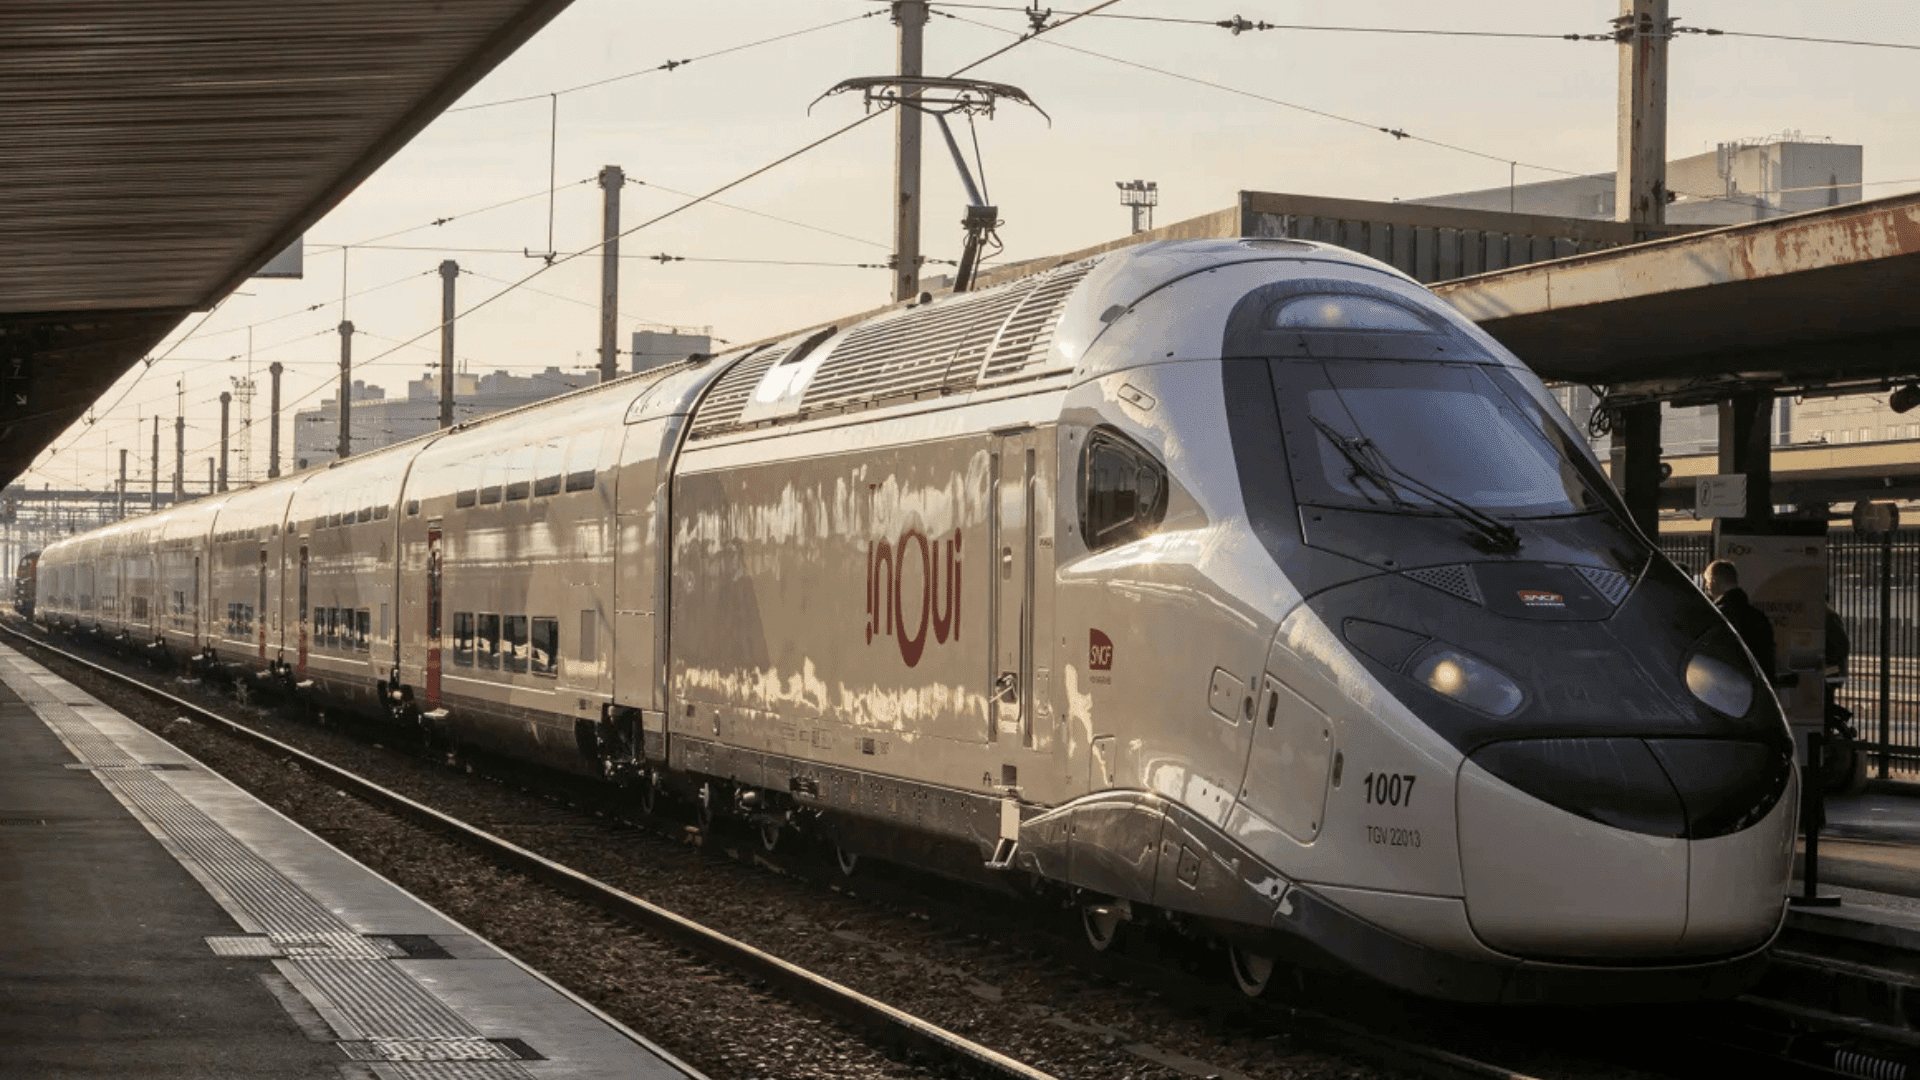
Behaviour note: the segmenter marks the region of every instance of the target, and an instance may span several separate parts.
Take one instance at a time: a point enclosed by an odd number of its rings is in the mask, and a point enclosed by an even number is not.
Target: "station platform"
[[[1807,933],[1873,944],[1897,952],[1920,955],[1920,784],[1881,785],[1863,795],[1827,797],[1826,822],[1819,843],[1818,883],[1820,895],[1840,898],[1838,907],[1790,907],[1788,927]],[[1794,896],[1804,892],[1804,837],[1795,866]]]
[[[407,1080],[507,1080],[511,1078],[680,1078],[699,1074],[208,770],[174,747],[11,649],[0,647],[0,1075],[15,1077],[209,1078],[246,1077]]]

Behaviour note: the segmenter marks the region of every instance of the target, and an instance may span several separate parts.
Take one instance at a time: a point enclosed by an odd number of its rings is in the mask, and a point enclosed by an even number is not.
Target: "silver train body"
[[[1248,240],[1148,244],[1021,281],[650,373],[50,545],[39,562],[39,618],[98,630],[565,770],[687,784],[724,806],[816,825],[872,852],[889,836],[945,842],[989,868],[1054,882],[1108,912],[1167,916],[1233,942],[1240,955],[1331,963],[1422,994],[1465,1000],[1673,1000],[1738,992],[1784,919],[1798,781],[1777,700],[1710,603],[1634,529],[1587,449],[1525,366],[1411,280],[1362,256],[1303,242]]]

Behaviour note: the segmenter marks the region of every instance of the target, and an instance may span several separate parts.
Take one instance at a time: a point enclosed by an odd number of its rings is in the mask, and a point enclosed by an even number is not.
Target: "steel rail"
[[[898,1048],[952,1063],[971,1075],[1022,1080],[1055,1080],[1052,1076],[609,885],[375,783],[291,745],[131,676],[0,623],[0,633],[202,718],[236,736],[299,763],[373,803],[421,823],[616,916],[627,919],[672,942],[777,987]],[[1298,1038],[1438,1080],[1537,1080],[1534,1076],[1436,1047],[1392,1036],[1326,1013],[1295,1006],[1275,1008],[1293,1022]]]
[[[293,746],[187,700],[7,626],[0,626],[0,632],[189,713],[242,739],[288,759],[377,806],[416,821],[604,911],[634,923],[661,938],[780,989],[793,998],[813,1006],[898,1049],[958,1067],[968,1075],[1021,1080],[1056,1080],[1048,1074],[929,1022],[709,928],[412,799]]]

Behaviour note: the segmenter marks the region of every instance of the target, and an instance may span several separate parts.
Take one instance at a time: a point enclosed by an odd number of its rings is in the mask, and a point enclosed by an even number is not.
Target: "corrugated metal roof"
[[[568,4],[568,0],[84,0],[6,0],[0,20],[0,363],[28,362],[30,387],[0,399],[0,476],[12,479],[42,446],[185,312],[210,306],[315,222],[456,98]],[[46,380],[50,365],[65,369],[60,380]],[[62,351],[60,342],[85,344],[81,352]]]

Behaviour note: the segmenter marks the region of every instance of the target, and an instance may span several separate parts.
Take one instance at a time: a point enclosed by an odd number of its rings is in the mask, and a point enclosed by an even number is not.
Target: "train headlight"
[[[1434,646],[1425,651],[1413,669],[1412,675],[1433,691],[1474,709],[1497,716],[1504,716],[1516,711],[1522,702],[1524,696],[1517,684],[1503,673],[1482,661],[1445,646]]]
[[[1685,670],[1685,682],[1690,691],[1701,701],[1714,710],[1736,719],[1745,716],[1753,702],[1754,690],[1752,678],[1729,663],[1701,653],[1695,653],[1688,661]]]

